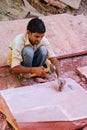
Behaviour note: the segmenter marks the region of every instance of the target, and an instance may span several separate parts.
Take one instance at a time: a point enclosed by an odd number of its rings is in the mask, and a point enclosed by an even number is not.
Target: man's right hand
[[[46,75],[45,70],[44,72],[44,67],[40,66],[42,67],[32,67],[32,74],[35,74],[36,76],[45,77]]]

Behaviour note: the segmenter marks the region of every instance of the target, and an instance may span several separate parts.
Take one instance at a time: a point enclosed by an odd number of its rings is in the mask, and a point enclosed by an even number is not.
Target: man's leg
[[[25,46],[22,51],[22,56],[23,60],[22,65],[27,67],[31,67],[32,66],[33,56],[34,58],[34,53],[33,48],[29,46]]]
[[[41,46],[35,51],[34,56],[33,62],[32,66],[42,66],[45,62],[48,54],[47,50],[45,46]]]

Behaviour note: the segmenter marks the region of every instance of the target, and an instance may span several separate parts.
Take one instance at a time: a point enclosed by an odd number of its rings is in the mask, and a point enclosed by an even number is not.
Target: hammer
[[[49,73],[47,72],[51,72],[50,67],[47,68],[46,69],[45,67],[44,72]],[[30,78],[38,76],[35,74],[36,73],[32,74],[31,73]]]

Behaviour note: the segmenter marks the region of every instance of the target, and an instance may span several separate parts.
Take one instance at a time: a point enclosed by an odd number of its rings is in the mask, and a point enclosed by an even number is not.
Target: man
[[[44,67],[44,66],[46,59],[49,59],[54,66],[55,66],[56,70],[57,77],[58,75],[59,77],[58,72],[58,62],[56,58],[55,59],[55,55],[51,48],[49,43],[47,39],[44,35],[45,35],[46,29],[44,23],[41,19],[37,18],[34,18],[30,20],[27,26],[27,29],[25,33],[17,35],[12,44],[10,48],[10,50],[8,58],[8,63],[11,67],[12,72],[19,74],[28,74],[28,73],[32,74],[36,74],[37,76],[44,77],[46,73],[45,74]]]

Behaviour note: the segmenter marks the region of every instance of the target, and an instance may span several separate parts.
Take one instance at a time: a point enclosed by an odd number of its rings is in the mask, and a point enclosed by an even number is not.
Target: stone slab
[[[50,119],[50,121],[63,120],[68,120],[68,117],[65,113],[65,116],[63,112],[61,116],[59,116],[60,114],[56,117],[56,115],[54,116],[53,112],[52,114],[53,118],[49,118],[49,116],[45,115],[43,115],[45,113],[42,113],[42,115],[43,116],[39,115],[40,109],[42,110],[43,109],[45,110],[44,112],[49,111],[50,109],[50,107],[57,105],[68,97],[66,96],[71,94],[69,93],[75,93],[77,91],[85,91],[80,85],[73,80],[69,78],[66,78],[66,83],[63,88],[61,93],[57,89],[58,85],[57,80],[41,84],[36,85],[28,86],[17,88],[14,89],[14,88],[6,90],[4,90],[0,91],[1,96],[3,96],[5,100],[6,101],[9,108],[16,119],[21,122],[26,122],[28,121],[33,122],[44,121],[48,121]],[[60,109],[59,112],[61,111]],[[24,104],[25,102],[25,106]],[[73,116],[75,116],[74,114]],[[43,95],[45,96],[42,96]],[[55,96],[52,96],[53,95]],[[45,109],[46,107],[46,110]]]
[[[87,66],[82,66],[84,67],[77,67],[77,69],[76,69],[80,76],[81,77],[86,79],[87,82]]]
[[[61,57],[66,57],[74,55],[83,54],[87,54],[87,17],[86,17],[82,15],[77,16],[73,16],[68,14],[57,14],[59,15],[54,15],[41,17],[44,21],[47,29],[46,36],[48,38],[51,45],[56,55],[56,57],[60,58]],[[31,19],[23,19],[23,20],[5,21],[1,21],[0,24],[0,66],[4,66],[7,65],[7,59],[9,48],[9,46],[12,41],[17,34],[25,32],[27,23]]]
[[[81,0],[59,0],[62,2],[66,4],[67,5],[68,5],[73,8],[78,9],[81,2]]]
[[[87,53],[87,46],[86,41],[87,43],[87,22],[85,20],[87,19],[85,19],[86,17],[82,15],[76,16],[74,16],[66,14],[61,14],[63,15],[47,16],[48,20],[46,20],[44,19],[47,26],[47,36],[55,53],[58,58],[64,58],[66,57],[80,55],[85,53],[86,55]]]
[[[30,123],[51,122],[49,123],[55,122],[59,122],[66,121],[64,122],[70,121],[74,121],[78,120],[85,119],[87,118],[87,105],[86,101],[87,97],[87,92],[78,84],[73,80],[71,79],[66,79],[66,83],[65,87],[62,92],[58,92],[55,88],[55,85],[57,85],[57,81],[54,81],[46,83],[35,85],[29,86],[13,89],[6,90],[0,91],[1,96],[3,97],[9,109],[13,116],[16,120],[18,124],[21,123]],[[73,127],[77,128],[78,127],[76,127],[78,123],[73,124],[76,125]],[[72,128],[72,127],[68,126],[67,129]],[[34,124],[31,125],[35,125],[31,127],[33,127],[36,125]],[[65,126],[64,128],[66,129],[66,125],[63,126]],[[73,87],[68,87],[71,85]],[[79,126],[80,124],[82,128],[82,126],[80,123]],[[48,129],[50,127],[49,125]],[[59,128],[58,125],[57,128]],[[27,127],[26,125],[25,127]],[[66,91],[67,90],[69,91]]]

